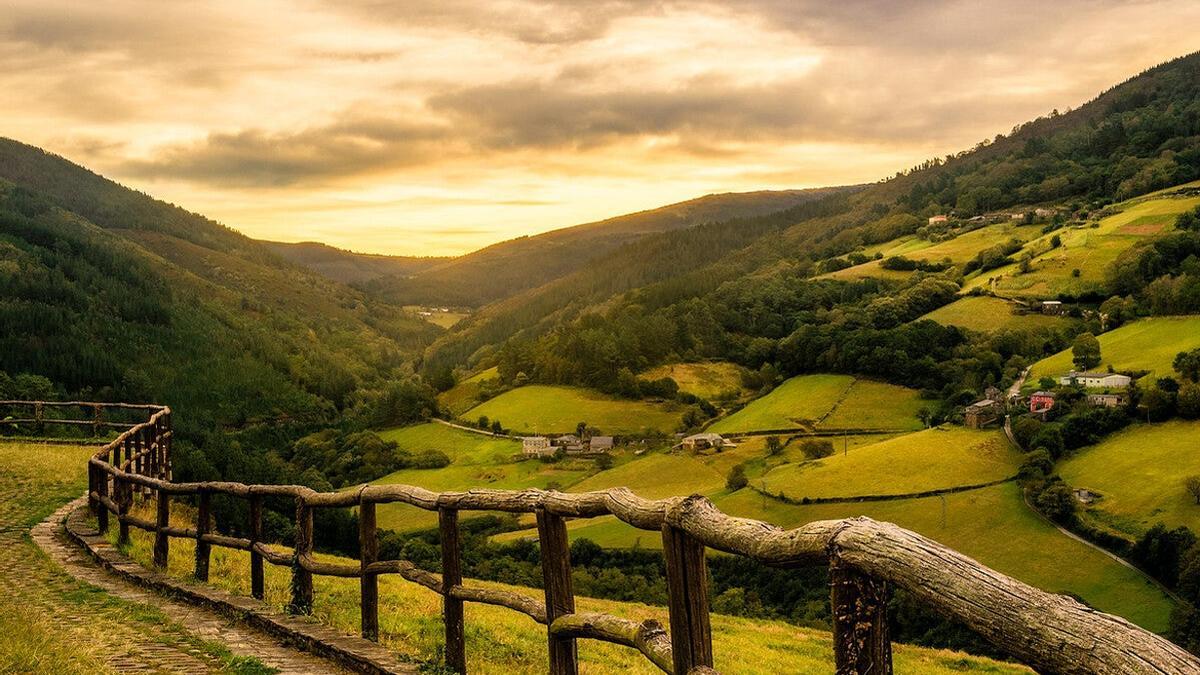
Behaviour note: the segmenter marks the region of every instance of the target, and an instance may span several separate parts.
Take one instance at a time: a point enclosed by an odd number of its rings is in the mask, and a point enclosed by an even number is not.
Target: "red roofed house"
[[[1055,405],[1055,394],[1051,392],[1041,391],[1036,391],[1030,397],[1029,408],[1031,413],[1038,413],[1050,410]]]

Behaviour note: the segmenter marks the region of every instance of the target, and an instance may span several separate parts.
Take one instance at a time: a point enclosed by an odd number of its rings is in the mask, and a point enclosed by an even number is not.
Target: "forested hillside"
[[[446,262],[449,258],[439,257],[415,257],[368,254],[342,250],[319,242],[286,243],[282,242],[262,241],[263,245],[279,256],[336,281],[353,284],[365,282],[391,275],[403,277],[419,273]]]
[[[127,189],[42,150],[5,140],[0,150],[0,372],[41,376],[43,393],[112,400],[158,401],[190,410],[183,422],[201,429],[282,417],[331,420],[337,411],[369,400],[369,391],[405,372],[407,360],[438,330],[383,303],[369,302],[362,293],[285,262],[256,242],[207,219]]]
[[[818,188],[809,190],[770,191],[711,195],[650,210],[502,242],[411,274],[398,273],[376,279],[363,286],[374,295],[397,304],[422,304],[476,306],[503,299],[567,275],[593,261],[605,260],[609,252],[653,234],[687,229],[699,225],[783,211],[795,205],[837,192],[843,188]]]
[[[882,257],[871,247],[904,237],[930,242],[950,241],[1018,212],[1027,230],[1052,245],[1056,228],[1089,228],[1123,200],[1200,178],[1200,55],[1194,54],[1151,69],[1071,112],[1039,118],[964,153],[931,161],[864,190],[832,195],[778,214],[660,235],[591,262],[571,276],[485,308],[426,350],[425,371],[440,378],[452,365],[499,365],[501,378],[586,385],[614,391],[640,370],[668,361],[715,357],[787,375],[825,371],[869,374],[954,397],[954,392],[1009,380],[1026,363],[1064,345],[1067,334],[1051,325],[984,336],[916,318],[954,300],[966,282],[1004,264],[1015,264],[1028,241],[996,239],[958,260],[914,262],[898,255],[888,265],[905,271],[843,279],[823,274]],[[1137,311],[1164,312],[1145,292],[1156,278],[1160,291],[1190,284],[1188,233],[1150,238],[1114,263],[1109,283],[1091,296],[1064,299],[1097,303],[1119,293],[1148,301]],[[928,223],[930,216],[947,214],[949,224]],[[1177,301],[1169,311],[1194,311]]]

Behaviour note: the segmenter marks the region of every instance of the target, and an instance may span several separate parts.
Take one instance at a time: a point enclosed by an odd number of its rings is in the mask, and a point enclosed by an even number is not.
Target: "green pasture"
[[[932,320],[943,325],[960,327],[964,329],[987,333],[1003,330],[1028,330],[1044,328],[1055,328],[1064,325],[1065,321],[1062,317],[1044,315],[1039,313],[1013,314],[1014,304],[1000,298],[985,296],[965,296],[951,303],[920,317],[921,320]]]
[[[522,434],[557,434],[574,433],[578,423],[582,421],[606,434],[637,433],[648,428],[671,433],[679,426],[684,410],[682,405],[671,403],[654,403],[613,398],[584,388],[561,386],[531,385],[508,391],[469,410],[462,416],[471,421],[483,415],[492,420],[500,420],[506,428]]]
[[[641,378],[651,380],[670,377],[679,385],[680,390],[708,400],[715,400],[728,393],[739,396],[745,393],[741,383],[741,370],[737,365],[727,362],[694,362],[669,364],[656,367],[640,374]]]
[[[1148,371],[1157,378],[1173,374],[1173,360],[1178,353],[1200,347],[1200,316],[1184,316],[1180,317],[1153,317],[1136,321],[1099,335],[1102,363],[1098,370],[1105,370],[1110,365],[1118,371]],[[1056,377],[1074,369],[1072,352],[1069,348],[1034,364],[1028,383],[1036,387],[1038,379],[1044,376]]]

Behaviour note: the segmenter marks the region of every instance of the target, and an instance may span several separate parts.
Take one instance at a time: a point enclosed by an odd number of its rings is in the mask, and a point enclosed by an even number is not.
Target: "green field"
[[[1039,236],[1041,226],[1021,225],[1014,222],[1004,222],[979,228],[943,242],[931,242],[911,236],[902,237],[882,245],[867,250],[868,256],[878,252],[885,258],[900,255],[911,259],[938,262],[948,258],[955,264],[965,263],[984,250],[1014,238],[1027,242]],[[878,259],[872,261],[824,275],[831,278],[852,279],[867,277],[905,279],[913,273],[882,268]]]
[[[717,433],[735,433],[779,429],[815,428],[881,428],[901,430],[919,429],[921,424],[916,415],[921,404],[914,390],[888,384],[858,379],[848,375],[819,374],[792,377],[764,396],[752,401],[740,410],[710,426],[707,430]]]
[[[978,431],[955,426],[930,429],[863,446],[819,460],[783,465],[768,471],[761,479],[763,487],[772,494],[783,494],[791,499],[840,497],[870,495],[908,494],[952,487],[979,484],[1015,476],[1021,458],[1000,431]]]
[[[449,466],[437,469],[409,469],[396,472],[371,482],[375,484],[409,484],[436,491],[463,490],[475,487],[503,489],[562,487],[571,485],[595,470],[595,463],[589,460],[569,460],[553,464],[521,459],[521,443],[508,439],[496,438],[455,429],[436,423],[418,425],[389,430],[379,433],[384,439],[396,441],[401,449],[416,451],[431,449],[442,450],[452,459]],[[379,526],[400,531],[406,531],[436,526],[436,514],[404,505],[383,505],[378,508]]]
[[[439,406],[453,416],[458,416],[479,404],[478,396],[481,384],[486,381],[498,379],[498,369],[494,367],[480,372],[469,378],[463,380],[450,389],[439,394],[437,398]]]
[[[661,404],[613,398],[582,388],[561,386],[531,385],[508,391],[469,410],[462,416],[470,421],[482,416],[501,421],[505,427],[518,433],[547,434],[574,433],[577,423],[582,421],[606,434],[638,433],[648,428],[673,433],[680,424],[684,409],[676,404]]]
[[[1061,327],[1065,322],[1064,318],[1034,313],[1019,315],[1013,313],[1014,303],[998,298],[987,296],[966,296],[921,317],[920,320],[932,320],[943,325],[954,326],[980,332],[995,332],[1001,330],[1024,330]]]
[[[732,394],[735,399],[745,393],[741,383],[741,370],[737,365],[726,362],[694,362],[662,365],[639,374],[641,378],[651,380],[670,377],[679,385],[680,390],[708,400],[716,400],[727,394]]]
[[[1093,227],[1091,223],[1066,228],[1041,236],[1027,245],[1025,250],[1035,254],[1030,272],[1021,274],[1015,264],[988,271],[973,278],[965,287],[989,287],[998,294],[1016,297],[1050,298],[1062,294],[1076,295],[1104,291],[1106,269],[1121,253],[1140,241],[1170,230],[1177,215],[1200,205],[1200,198],[1173,198],[1165,195],[1178,188],[1171,188],[1117,205],[1121,212],[1103,218]],[[1052,250],[1048,242],[1055,234],[1061,238],[1062,246]],[[1081,272],[1078,278],[1072,274],[1077,269]],[[1020,257],[1019,253],[1013,256],[1014,261]]]
[[[715,666],[722,671],[763,675],[785,672],[829,672],[832,667],[832,645],[829,633],[775,621],[751,620],[713,614],[712,627]],[[497,675],[545,673],[546,667],[546,629],[522,614],[500,607],[467,603],[465,612],[467,672]],[[379,576],[379,613],[380,643],[407,660],[432,664],[428,672],[436,672],[444,637],[441,596],[391,574]],[[896,672],[948,675],[965,672],[1026,673],[1027,669],[954,652],[894,645]],[[317,576],[314,580],[314,617],[350,635],[359,632],[359,580]],[[578,649],[581,672],[605,675],[649,674],[661,672],[633,649],[592,640],[579,640]],[[210,564],[211,584],[239,595],[249,595],[249,558],[245,552],[214,547]],[[582,612],[601,612],[636,620],[654,619],[668,626],[666,608],[577,597],[577,609]],[[282,612],[290,597],[290,569],[267,565],[265,571],[265,602]],[[171,543],[167,574],[177,579],[191,581],[194,557],[193,541],[175,538]],[[153,537],[134,529],[129,554],[145,566],[152,562]],[[541,590],[472,581],[486,587],[512,590],[540,598]],[[175,514],[181,526],[193,521],[183,513]],[[352,562],[331,556],[317,556],[326,562]]]
[[[1119,371],[1148,371],[1157,378],[1173,374],[1173,360],[1178,353],[1200,347],[1200,316],[1180,317],[1154,317],[1136,321],[1098,336],[1101,347],[1102,365],[1097,369],[1104,370],[1110,365]],[[1035,363],[1029,379],[1030,386],[1035,386],[1039,378],[1045,376],[1056,377],[1073,369],[1072,352],[1068,349]]]
[[[1148,629],[1161,632],[1166,629],[1172,603],[1157,587],[1135,572],[1119,564],[1102,553],[1063,535],[1022,504],[1019,487],[1013,482],[996,486],[937,497],[879,502],[791,505],[767,498],[748,489],[717,495],[714,501],[720,509],[732,515],[764,520],[785,527],[794,527],[811,521],[863,516],[894,523],[913,530],[961,552],[997,570],[1048,591],[1074,594],[1093,606],[1124,617]],[[658,548],[662,541],[652,533],[638,530],[608,516],[590,521],[573,522],[569,530],[572,538],[588,538],[604,546]]]
[[[1086,488],[1102,495],[1086,512],[1132,539],[1159,521],[1170,527],[1183,525],[1200,532],[1200,507],[1184,488],[1184,478],[1200,474],[1200,422],[1176,421],[1159,424],[1140,424],[1112,435],[1096,445],[1084,449],[1060,464],[1058,470],[1063,479],[1073,487]]]
[[[903,430],[917,430],[924,427],[917,414],[923,404],[915,390],[891,384],[856,378],[848,392],[818,425],[818,429],[826,428],[837,429],[850,428]]]

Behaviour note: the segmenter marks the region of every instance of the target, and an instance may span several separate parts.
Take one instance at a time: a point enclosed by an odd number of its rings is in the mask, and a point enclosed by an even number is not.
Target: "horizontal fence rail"
[[[665,673],[714,673],[705,554],[709,548],[779,567],[829,566],[835,665],[838,674],[892,673],[886,606],[893,588],[900,588],[941,615],[966,625],[1015,659],[1045,673],[1200,673],[1200,660],[1165,639],[1114,616],[1097,611],[1066,596],[1044,592],[1002,574],[914,532],[866,518],[810,522],[789,531],[764,522],[727,516],[701,495],[648,501],[623,488],[573,494],[533,489],[517,491],[485,489],[439,493],[408,485],[365,486],[353,491],[321,492],[295,485],[250,485],[233,482],[175,483],[171,476],[171,410],[160,406],[144,406],[148,419],[122,433],[89,459],[89,502],[102,531],[108,531],[110,514],[117,519],[120,541],[128,541],[130,526],[154,533],[154,565],[166,566],[171,536],[196,541],[195,577],[206,580],[211,546],[251,552],[251,595],[263,598],[263,563],[292,568],[291,612],[311,613],[314,575],[361,579],[361,635],[378,640],[378,576],[392,573],[443,596],[446,667],[465,673],[464,601],[508,607],[546,626],[549,651],[548,671],[556,675],[577,673],[577,639],[594,639],[635,648]],[[575,610],[566,526],[568,520],[608,515],[662,536],[668,591],[669,626]],[[458,512],[483,510],[536,515],[544,580],[543,597],[483,587],[462,578]],[[378,560],[376,505],[401,503],[438,513],[442,551],[442,575],[424,570],[405,560]],[[318,508],[358,508],[361,554],[357,564],[321,562],[314,558],[313,512]],[[289,498],[295,502],[295,542],[290,552],[262,541],[262,505],[265,498]],[[208,505],[213,494],[249,501],[248,539],[215,533]],[[193,496],[197,505],[195,527],[170,525],[170,499]],[[130,515],[135,494],[154,496],[156,508],[154,521]]]

